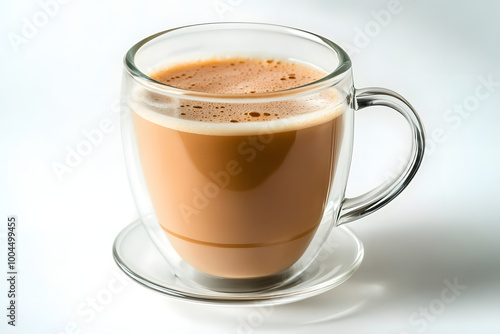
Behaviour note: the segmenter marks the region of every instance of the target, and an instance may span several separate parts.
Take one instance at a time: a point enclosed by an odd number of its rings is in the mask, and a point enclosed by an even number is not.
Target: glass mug
[[[206,288],[222,291],[253,291],[285,284],[294,280],[310,265],[335,227],[358,219],[384,206],[406,187],[420,166],[424,151],[424,131],[417,113],[403,97],[389,90],[380,88],[354,89],[351,62],[345,51],[327,39],[312,33],[283,26],[251,23],[215,23],[187,26],[162,32],[142,40],[126,53],[122,92],[122,132],[126,164],[132,191],[140,218],[151,239],[165,259],[172,274],[187,282],[195,282]],[[291,61],[320,69],[327,73],[323,78],[297,88],[253,94],[216,94],[176,88],[152,79],[151,74],[169,66],[198,60],[235,56],[251,58]],[[353,145],[354,112],[370,106],[386,106],[400,113],[409,123],[412,133],[412,148],[406,166],[397,177],[356,198],[345,198]],[[211,122],[182,119],[179,115],[184,106],[209,106],[227,110],[282,111],[288,108],[299,109],[299,113],[266,121],[244,122]]]

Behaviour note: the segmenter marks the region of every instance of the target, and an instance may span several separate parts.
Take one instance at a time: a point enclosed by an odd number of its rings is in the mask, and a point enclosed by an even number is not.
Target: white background
[[[0,333],[265,333],[498,333],[500,329],[500,224],[499,220],[500,158],[500,42],[499,4],[495,1],[400,0],[395,12],[389,1],[284,1],[241,0],[171,1],[20,0],[2,1],[0,17],[0,139]],[[363,264],[350,280],[325,294],[290,305],[262,308],[239,308],[200,306],[166,298],[123,277],[112,259],[111,246],[116,234],[136,217],[122,157],[117,102],[119,96],[123,55],[134,42],[159,31],[183,25],[213,21],[254,21],[282,24],[305,29],[332,39],[348,50],[353,60],[356,87],[379,86],[394,89],[406,97],[419,112],[426,127],[429,148],[419,173],[407,189],[390,205],[351,226],[364,243],[366,254]],[[408,134],[403,121],[384,110],[369,109],[357,115],[355,152],[349,190],[351,195],[367,190],[397,171],[404,153]],[[18,216],[18,315],[16,327],[7,326],[6,227],[8,214]],[[74,168],[58,177],[52,165],[65,162],[67,153],[85,140],[84,132],[99,128],[102,121],[112,124],[108,132]],[[454,293],[446,285],[459,285]]]

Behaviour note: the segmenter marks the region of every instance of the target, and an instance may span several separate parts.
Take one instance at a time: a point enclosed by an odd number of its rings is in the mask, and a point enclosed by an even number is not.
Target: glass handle
[[[345,198],[341,209],[338,224],[339,225],[351,222],[369,214],[384,206],[397,196],[410,182],[419,168],[424,155],[425,142],[423,126],[417,113],[407,100],[398,94],[390,90],[381,88],[366,88],[355,91],[354,97],[354,109],[358,111],[370,106],[385,106],[393,109],[401,114],[408,122],[411,128],[412,136],[412,145],[410,155],[404,169],[394,178],[359,196],[351,198]]]

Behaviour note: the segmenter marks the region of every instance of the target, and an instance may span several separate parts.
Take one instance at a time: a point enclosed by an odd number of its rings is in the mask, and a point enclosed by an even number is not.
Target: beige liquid
[[[158,220],[174,248],[185,261],[201,271],[216,276],[234,278],[249,278],[266,276],[278,273],[288,268],[298,260],[309,244],[321,220],[328,195],[333,172],[337,165],[344,124],[342,101],[332,90],[310,98],[254,104],[214,103],[166,98],[149,93],[146,104],[134,108],[133,121],[143,172]],[[323,77],[324,73],[300,64],[262,59],[229,58],[184,64],[153,74],[152,78],[176,87],[207,92],[231,94],[255,94],[268,91],[276,91],[299,86]]]

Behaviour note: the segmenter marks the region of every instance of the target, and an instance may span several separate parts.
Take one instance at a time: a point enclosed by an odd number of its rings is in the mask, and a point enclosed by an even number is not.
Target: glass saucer
[[[182,280],[173,274],[166,261],[150,239],[141,221],[137,220],[129,225],[120,232],[116,238],[113,247],[113,255],[117,264],[126,274],[139,283],[151,289],[171,297],[193,302],[214,304],[252,306],[286,304],[314,296],[340,285],[353,275],[362,262],[364,252],[362,243],[349,228],[342,226],[334,228],[321,251],[309,267],[294,279],[286,284],[264,290],[252,292],[225,292],[215,291],[195,283]]]

